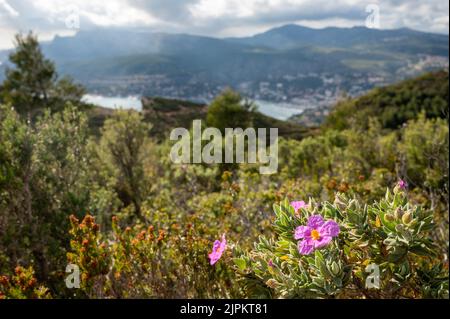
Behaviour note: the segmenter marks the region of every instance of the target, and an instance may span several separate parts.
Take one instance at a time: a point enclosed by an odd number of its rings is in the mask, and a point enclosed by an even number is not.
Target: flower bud
[[[37,280],[35,278],[31,278],[28,282],[28,287],[32,287],[36,284]]]
[[[334,261],[333,262],[331,266],[331,270],[333,274],[337,276],[340,272],[340,269],[338,264]]]
[[[402,222],[405,224],[409,224],[412,220],[412,216],[411,212],[406,212],[402,217]]]
[[[9,282],[9,281],[8,277],[4,276],[0,276],[0,285],[2,285],[6,286]]]
[[[165,234],[164,230],[159,230],[159,235],[157,239],[158,242],[160,242],[165,238]]]
[[[375,226],[378,228],[382,227],[381,226],[381,221],[379,217],[380,216],[377,216],[375,222]]]
[[[86,273],[82,273],[81,278],[82,282],[86,282],[89,278],[89,275]]]
[[[76,216],[72,214],[69,218],[72,224],[78,224],[79,222],[79,220],[75,217]]]
[[[18,265],[15,269],[15,273],[18,275],[22,274],[23,270],[23,268],[19,266]]]
[[[344,210],[347,206],[337,195],[334,201],[334,205],[338,207],[340,210]]]
[[[271,288],[274,289],[277,287],[278,283],[277,281],[273,279],[269,279],[268,281],[267,279],[266,285]]]
[[[396,220],[400,220],[402,218],[403,214],[403,212],[401,208],[397,208],[394,213],[394,216]]]
[[[393,222],[395,219],[395,217],[391,214],[386,214],[385,216],[385,220],[389,222]]]

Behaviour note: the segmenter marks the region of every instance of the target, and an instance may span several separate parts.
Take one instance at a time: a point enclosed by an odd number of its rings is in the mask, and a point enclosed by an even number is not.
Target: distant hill
[[[80,30],[74,37],[56,37],[53,41],[43,44],[43,52],[56,63],[60,73],[71,75],[84,84],[93,93],[112,95],[162,96],[208,102],[228,86],[251,98],[277,102],[308,98],[305,103],[313,106],[333,100],[342,90],[353,96],[361,94],[374,87],[389,84],[427,71],[448,67],[448,36],[420,32],[408,29],[388,30],[375,30],[362,27],[313,29],[295,25],[287,25],[251,37],[222,39],[184,34],[155,33],[150,30],[112,29]]]
[[[430,70],[448,68],[449,38],[445,35],[426,33],[404,28],[395,30],[379,30],[362,27],[314,29],[292,24],[273,29],[250,37],[222,39],[184,34],[157,33],[147,29],[110,29],[82,30],[72,37],[58,37],[42,45],[45,55],[56,62],[59,72],[73,76],[87,86],[89,90],[106,94],[136,94],[144,96],[163,96],[180,97],[178,114],[185,113],[187,120],[198,114],[193,110],[205,111],[193,104],[184,109],[187,100],[203,101],[202,106],[228,86],[251,98],[281,101],[308,97],[309,106],[303,115],[294,117],[294,120],[313,126],[317,125],[337,99],[323,97],[347,92],[352,96],[360,95],[374,87],[385,86]],[[403,120],[398,115],[386,116],[403,99],[389,100],[389,86],[366,95],[371,99],[377,98],[377,109],[383,109],[386,126],[394,126]],[[0,72],[2,76],[6,66],[8,51],[0,51]],[[411,94],[415,100],[423,101],[422,96],[416,96],[414,90],[402,88],[406,95]],[[372,104],[366,97],[362,97],[357,105]],[[167,104],[161,100],[152,99],[154,105]],[[171,103],[175,105],[177,100],[166,99]],[[417,83],[413,79],[404,83]],[[384,107],[386,101],[392,104]]]
[[[326,119],[325,126],[330,128],[343,129],[355,126],[362,128],[367,128],[369,118],[373,117],[378,119],[384,128],[392,129],[396,129],[409,120],[417,118],[419,113],[424,112],[428,118],[446,118],[448,121],[449,111],[449,74],[447,69],[439,72],[428,73],[413,79],[406,80],[397,84],[375,89],[367,94],[356,99],[345,100],[337,104]]]
[[[364,27],[342,28],[330,27],[322,29],[314,29],[296,25],[286,25],[251,37],[228,39],[235,43],[266,47],[276,49],[290,49],[302,46],[314,46],[328,48],[355,48],[353,49],[363,48],[377,51],[413,54],[422,54],[439,55],[444,56],[448,54],[448,37],[443,35],[420,32],[405,28],[393,30],[387,30],[369,29]]]

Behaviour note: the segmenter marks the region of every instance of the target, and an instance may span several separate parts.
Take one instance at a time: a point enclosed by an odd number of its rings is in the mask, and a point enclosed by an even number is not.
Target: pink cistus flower
[[[290,203],[293,208],[294,208],[295,212],[296,213],[297,213],[299,209],[307,207],[307,203],[306,205],[305,201],[294,201]]]
[[[405,190],[408,186],[407,182],[403,180],[399,180],[398,183],[398,187],[403,190]]]
[[[339,225],[335,221],[331,220],[324,221],[321,215],[314,215],[309,217],[308,221],[306,226],[300,226],[295,229],[294,239],[298,240],[302,239],[302,241],[299,241],[298,246],[299,253],[303,255],[307,255],[311,254],[315,250],[321,248],[327,245],[331,242],[332,238],[337,236],[340,231]]]
[[[210,260],[210,265],[214,265],[221,257],[227,246],[227,242],[225,236],[225,234],[223,234],[221,240],[217,240],[214,242],[212,251],[208,256]]]

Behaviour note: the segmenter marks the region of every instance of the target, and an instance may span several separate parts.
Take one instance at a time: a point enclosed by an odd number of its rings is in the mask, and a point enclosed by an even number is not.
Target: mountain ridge
[[[386,85],[423,72],[448,67],[448,37],[408,29],[376,30],[363,27],[343,28],[334,27],[315,29],[291,24],[249,37],[237,38],[221,38],[130,29],[110,29],[82,30],[72,37],[58,37],[51,41],[42,44],[43,53],[57,64],[58,73],[70,75],[87,87],[90,92],[107,95],[121,95],[162,96],[208,102],[226,87],[231,87],[251,98],[277,102],[290,101],[307,106],[315,106],[332,102],[343,90],[353,96],[360,94],[376,86]]]

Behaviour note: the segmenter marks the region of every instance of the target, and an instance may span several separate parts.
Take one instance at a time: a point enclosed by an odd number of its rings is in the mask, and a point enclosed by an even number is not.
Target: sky
[[[0,49],[12,47],[14,33],[32,30],[39,35],[40,40],[49,40],[56,35],[73,35],[79,30],[89,30],[97,27],[118,28],[122,27],[149,28],[157,32],[186,33],[218,37],[247,36],[266,31],[271,28],[293,23],[315,28],[321,28],[330,26],[347,27],[366,25],[367,17],[379,12],[379,24],[374,26],[383,29],[388,29],[406,27],[422,31],[448,34],[449,22],[449,4],[447,0],[278,0],[107,0],[0,0]],[[375,6],[375,11],[365,10]]]

